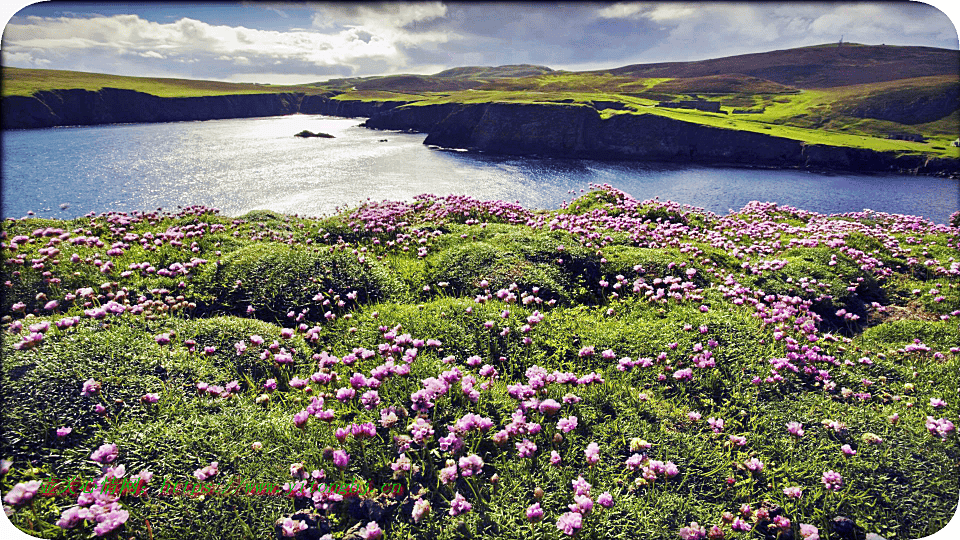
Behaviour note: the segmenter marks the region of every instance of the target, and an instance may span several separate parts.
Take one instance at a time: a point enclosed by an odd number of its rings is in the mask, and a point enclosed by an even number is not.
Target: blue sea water
[[[753,200],[774,202],[821,213],[840,213],[869,209],[890,213],[918,215],[942,224],[960,207],[960,184],[957,180],[899,175],[822,174],[803,171],[705,167],[696,165],[509,157],[431,149],[422,144],[425,135],[368,130],[359,126],[360,120],[308,115],[154,124],[134,124],[3,131],[2,144],[2,217],[23,217],[29,210],[42,217],[69,218],[92,212],[175,209],[179,206],[202,205],[218,208],[226,215],[237,216],[257,208],[316,217],[365,200],[408,200],[421,193],[468,195],[482,200],[499,199],[520,203],[529,208],[555,209],[593,183],[608,183],[640,199],[672,200],[724,214]],[[305,129],[333,134],[333,139],[298,139],[292,135]]]

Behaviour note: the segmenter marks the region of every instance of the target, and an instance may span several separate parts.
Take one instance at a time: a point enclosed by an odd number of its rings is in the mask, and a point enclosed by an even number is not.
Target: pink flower
[[[783,492],[786,496],[797,499],[801,498],[802,492],[802,488],[798,486],[793,487],[789,487],[783,488]]]
[[[808,524],[802,524],[802,522],[799,526],[799,532],[802,539],[807,540],[820,540],[818,528],[812,525]]]
[[[380,528],[376,521],[368,523],[366,527],[360,530],[360,535],[362,539],[367,540],[375,540],[380,538],[383,536],[383,532]]]
[[[544,514],[544,513],[539,503],[535,503],[526,509],[526,516],[529,522],[537,522],[541,520]]]
[[[557,413],[561,408],[561,404],[556,401],[552,399],[547,399],[540,403],[539,407],[539,411],[547,416],[551,416]]]
[[[846,456],[851,457],[857,454],[856,450],[852,449],[849,444],[846,444],[842,445],[841,450]]]
[[[283,536],[288,537],[295,537],[298,532],[308,529],[308,527],[306,523],[302,521],[290,519],[288,516],[283,522],[281,526]]]
[[[604,492],[598,497],[596,502],[605,508],[609,508],[613,506],[614,502],[612,496],[609,492]]]
[[[821,480],[827,489],[833,490],[835,491],[840,489],[843,483],[843,479],[841,475],[833,470],[830,470],[823,473]]]
[[[72,428],[70,427],[59,427],[56,432],[57,436],[62,438],[67,436],[72,432]]]
[[[463,477],[468,477],[477,475],[481,472],[484,465],[482,458],[475,454],[470,454],[469,456],[461,457],[459,461],[460,475]]]
[[[804,434],[803,426],[800,422],[792,421],[786,424],[787,429],[790,434],[801,438]]]
[[[199,480],[204,481],[210,479],[218,474],[218,462],[213,461],[209,465],[195,471],[194,476]]]
[[[91,454],[91,460],[104,464],[111,463],[118,457],[118,448],[116,444],[108,443],[101,446]]]
[[[472,505],[457,491],[454,498],[451,502],[451,507],[448,513],[451,516],[456,516],[468,512],[472,509]]]
[[[32,500],[42,485],[41,480],[35,480],[24,483],[17,483],[4,497],[4,502],[11,505],[20,505],[28,502]]]
[[[599,462],[600,459],[599,454],[599,446],[596,442],[591,442],[585,450],[585,457],[588,464],[592,466]]]
[[[744,464],[748,470],[754,473],[758,473],[762,471],[764,467],[764,465],[761,461],[756,458],[751,458],[744,463]]]
[[[551,465],[558,467],[560,466],[562,461],[560,455],[557,451],[553,450],[555,451],[551,451],[551,455],[550,460]]]
[[[749,524],[742,520],[742,519],[738,517],[734,519],[731,527],[734,531],[741,532],[748,532],[753,528]]]
[[[82,388],[82,396],[91,396],[101,391],[101,384],[93,379],[91,378],[84,382]]]
[[[523,458],[532,457],[536,453],[537,449],[537,445],[528,439],[524,438],[522,442],[515,443],[518,453],[519,457]]]
[[[350,455],[342,449],[338,449],[333,452],[333,458],[335,466],[342,469],[347,467],[350,459]]]
[[[680,529],[679,534],[682,540],[700,540],[706,537],[706,531],[704,527],[699,525],[697,522],[691,522],[688,526]]]
[[[558,518],[557,525],[558,529],[568,536],[573,536],[582,526],[582,517],[580,513],[574,512],[566,512]]]
[[[592,486],[580,475],[576,480],[571,481],[572,486],[574,490],[575,495],[589,495],[590,490]]]
[[[431,506],[429,502],[425,499],[417,499],[414,505],[412,512],[412,518],[415,523],[419,523],[431,510]]]
[[[567,418],[561,418],[557,423],[557,428],[566,433],[570,432],[577,428],[578,420],[576,416],[571,416]]]

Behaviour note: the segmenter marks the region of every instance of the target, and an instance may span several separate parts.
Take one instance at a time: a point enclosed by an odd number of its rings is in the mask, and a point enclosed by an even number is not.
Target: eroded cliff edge
[[[131,90],[104,88],[97,91],[75,89],[37,92],[31,96],[9,96],[2,99],[2,128],[7,129],[38,128],[60,126],[95,125],[117,123],[143,123],[262,117],[302,113],[352,117],[357,116],[367,117],[405,102],[340,101],[331,99],[335,94],[306,95],[299,93],[247,94],[196,97],[161,97]]]
[[[721,165],[822,169],[960,175],[960,160],[845,147],[808,144],[801,141],[759,133],[713,127],[651,114],[620,114],[605,118],[590,104],[456,103],[422,105],[401,101],[369,101],[332,99],[337,93],[307,95],[296,93],[250,94],[196,97],[164,98],[130,90],[104,88],[98,91],[68,90],[38,92],[31,97],[13,96],[2,99],[2,123],[3,129],[120,123],[141,123],[261,117],[299,113],[368,118],[364,125],[371,128],[411,131],[427,133],[424,144],[501,154],[573,158],[676,161]]]
[[[423,144],[509,155],[529,155],[574,158],[672,161],[693,162],[701,164],[888,172],[908,172],[954,174],[960,173],[960,160],[816,144],[760,133],[714,127],[652,114],[619,114],[604,119],[594,106],[573,104],[482,103],[468,104],[410,105],[383,111],[369,118],[364,125],[373,128],[423,131],[429,134]]]

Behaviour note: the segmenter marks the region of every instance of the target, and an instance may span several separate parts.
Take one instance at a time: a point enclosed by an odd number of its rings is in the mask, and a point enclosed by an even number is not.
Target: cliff
[[[423,144],[501,154],[549,156],[554,157],[695,162],[710,165],[726,165],[871,171],[905,171],[927,173],[960,173],[960,161],[855,148],[810,144],[801,141],[759,133],[713,127],[651,114],[625,114],[603,119],[595,108],[583,105],[488,103],[469,105],[447,104],[393,108],[370,118],[364,126],[381,129],[411,129],[428,133]]]
[[[307,95],[296,93],[248,94],[197,97],[165,98],[130,90],[104,88],[98,91],[72,90],[40,91],[29,97],[9,96],[2,99],[2,127],[6,129],[108,124],[113,123],[144,123],[276,116],[296,113],[323,114],[338,116],[371,116],[406,102],[393,102],[342,101],[330,99],[335,94]]]

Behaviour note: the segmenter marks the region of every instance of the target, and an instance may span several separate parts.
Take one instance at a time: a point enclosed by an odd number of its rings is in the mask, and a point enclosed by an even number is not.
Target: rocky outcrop
[[[79,90],[40,91],[30,96],[9,96],[2,99],[2,127],[6,129],[108,124],[113,123],[144,123],[276,116],[296,113],[317,114],[351,117],[367,117],[407,103],[402,101],[383,102],[345,101],[331,99],[336,93],[309,95],[297,93],[249,94],[196,97],[166,98],[129,90],[105,88],[97,91]]]
[[[398,107],[369,118],[364,125],[382,129],[406,129],[429,133],[423,144],[501,154],[549,156],[575,158],[644,160],[693,162],[711,165],[727,165],[867,171],[903,171],[927,173],[960,173],[960,160],[947,158],[931,158],[865,149],[821,145],[760,133],[714,127],[651,114],[625,114],[603,119],[595,108],[583,105],[556,104],[487,103],[483,104],[447,104]]]

